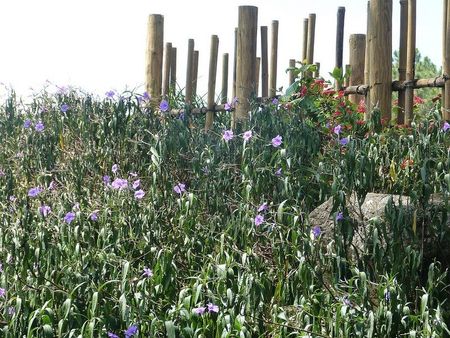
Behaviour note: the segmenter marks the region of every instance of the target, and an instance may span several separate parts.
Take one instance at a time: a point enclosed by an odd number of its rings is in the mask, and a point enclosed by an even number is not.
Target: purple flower
[[[282,168],[280,168],[276,170],[275,175],[275,176],[280,177],[282,174]]]
[[[109,338],[119,338],[119,336],[112,332],[108,332],[107,335]]]
[[[338,222],[344,219],[343,213],[341,212],[339,212],[336,216],[335,220],[337,221],[335,222]]]
[[[93,221],[97,221],[98,219],[98,214],[99,210],[95,210],[91,213],[89,218]]]
[[[133,189],[137,189],[140,185],[140,181],[139,179],[134,181],[132,187],[133,185]]]
[[[42,191],[43,190],[39,187],[34,187],[36,188],[31,188],[28,192],[28,196],[33,198],[39,195]]]
[[[335,126],[333,130],[335,134],[339,135],[341,133],[342,127],[340,124],[336,126]]]
[[[8,315],[13,316],[16,312],[15,308],[11,306],[9,307],[8,308]]]
[[[76,215],[74,212],[69,212],[65,215],[64,220],[67,224],[69,224],[75,219]]]
[[[113,90],[109,90],[111,91],[108,91],[105,93],[106,97],[112,99],[114,97],[115,93]]]
[[[105,184],[109,184],[111,181],[111,179],[109,175],[104,175],[102,179],[104,183]]]
[[[135,191],[134,195],[135,199],[136,199],[140,200],[141,199],[145,196],[145,192],[141,189],[136,191]]]
[[[246,142],[247,141],[252,137],[252,131],[250,130],[245,132],[244,131],[243,138]]]
[[[218,305],[216,305],[212,303],[208,303],[207,306],[208,312],[211,313],[217,313],[219,312],[219,308]]]
[[[114,174],[118,172],[117,171],[119,170],[119,165],[117,164],[113,164],[112,169],[112,171]]]
[[[233,139],[234,135],[232,130],[225,130],[223,134],[223,139],[227,142]]]
[[[206,309],[206,307],[196,307],[198,308],[193,308],[193,312],[197,315],[203,315],[205,313]]]
[[[142,96],[143,100],[147,101],[150,100],[150,96],[148,92],[144,92]]]
[[[442,130],[443,132],[447,132],[450,128],[450,125],[446,120],[443,125]]]
[[[272,100],[272,104],[277,105],[278,105],[279,101],[277,98],[275,98]]]
[[[47,217],[47,215],[51,212],[51,208],[47,205],[41,205],[38,209],[40,214],[45,217]]]
[[[15,202],[17,198],[13,195],[11,195],[10,197],[9,195],[9,199],[11,202]]]
[[[68,111],[69,107],[69,105],[68,105],[64,103],[64,105],[63,103],[60,107],[61,112],[65,113],[66,112]]]
[[[255,226],[260,226],[264,221],[264,216],[259,214],[254,218],[254,222]]]
[[[6,294],[6,290],[4,288],[0,288],[0,297],[4,298]]]
[[[321,228],[319,226],[315,226],[314,228],[313,226],[312,232],[313,236],[315,239],[319,237],[321,233]]]
[[[56,187],[56,182],[52,180],[49,185],[48,188],[48,190],[54,190]]]
[[[344,305],[349,306],[351,306],[351,303],[349,299],[348,300],[348,296],[345,296],[343,299],[343,301]]]
[[[153,275],[153,273],[151,269],[147,267],[146,266],[143,270],[143,274],[142,275],[148,278],[152,277]]]
[[[236,104],[237,103],[239,102],[237,97],[234,97],[232,100],[231,105],[234,107]]]
[[[227,102],[227,103],[224,104],[224,107],[225,111],[231,111],[232,107],[233,108],[231,104]]]
[[[266,202],[265,202],[259,206],[257,211],[260,212],[268,210],[268,206]]]
[[[282,136],[278,135],[276,137],[272,139],[272,146],[275,147],[279,147],[282,143]]]
[[[169,104],[167,100],[162,100],[159,107],[161,111],[166,112],[168,111],[170,107],[169,108]]]
[[[125,329],[124,335],[125,333],[125,338],[129,338],[133,336],[137,333],[138,329],[136,325],[134,325],[130,326],[126,331]]]
[[[112,188],[116,190],[122,190],[128,187],[128,181],[126,179],[116,178],[111,184]]]
[[[339,141],[342,146],[346,146],[349,142],[349,138],[348,137],[344,137],[346,138],[343,138]]]
[[[30,128],[32,124],[32,121],[30,119],[26,119],[24,122],[23,127],[26,129]]]
[[[176,193],[181,195],[182,193],[186,191],[185,186],[186,185],[182,183],[178,183],[173,189],[175,192]]]
[[[35,131],[40,132],[42,132],[45,128],[44,124],[40,121],[35,125]]]

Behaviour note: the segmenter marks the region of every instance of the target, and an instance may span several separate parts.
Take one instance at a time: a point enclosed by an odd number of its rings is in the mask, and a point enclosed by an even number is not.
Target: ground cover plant
[[[142,92],[110,92],[101,98],[68,88],[38,91],[30,100],[23,101],[10,92],[0,109],[0,329],[2,337],[443,337],[450,334],[448,258],[438,256],[449,240],[450,125],[440,119],[439,106],[422,113],[410,128],[383,126],[376,110],[366,122],[363,104],[355,105],[323,81],[304,78],[295,82],[283,96],[264,105],[253,103],[248,123],[230,131],[230,112],[216,114],[212,132],[203,132],[204,118],[187,112],[173,116],[168,110],[185,106],[179,94],[157,103]],[[382,218],[371,220],[362,255],[354,260],[349,250],[355,224],[346,205],[352,193],[361,199],[369,192],[408,195],[412,202],[407,210],[390,201]],[[322,227],[309,222],[309,213],[328,198],[333,198],[333,238],[325,240]],[[438,252],[430,259],[424,259],[425,234]],[[440,206],[433,206],[430,201],[435,194],[440,195]],[[231,111],[236,101],[226,105]]]

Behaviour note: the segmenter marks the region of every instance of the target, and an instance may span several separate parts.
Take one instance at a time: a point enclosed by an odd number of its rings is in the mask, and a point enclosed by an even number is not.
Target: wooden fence
[[[399,79],[392,81],[392,21],[393,0],[372,0],[367,2],[367,34],[350,34],[349,45],[349,64],[344,66],[351,71],[349,81],[341,89],[354,103],[365,98],[367,115],[375,106],[380,109],[384,121],[391,122],[392,98],[393,91],[399,92],[397,123],[409,125],[413,119],[414,89],[428,87],[442,87],[442,115],[445,120],[450,120],[450,13],[449,0],[443,0],[443,75],[430,79],[415,79],[416,23],[416,0],[400,0]],[[258,8],[253,6],[240,6],[238,10],[238,26],[235,30],[232,97],[237,98],[232,120],[233,125],[248,118],[251,99],[261,86],[262,100],[276,96],[277,80],[278,21],[272,21],[270,57],[268,47],[268,26],[260,26],[260,56],[257,58],[258,16]],[[175,90],[176,78],[177,49],[169,42],[164,46],[164,17],[156,14],[149,16],[148,23],[146,71],[146,90],[156,102],[165,97],[171,89]],[[186,72],[185,99],[186,107],[193,113],[206,113],[205,131],[211,128],[215,112],[224,111],[228,96],[228,76],[229,54],[225,53],[222,57],[222,83],[220,104],[215,102],[216,83],[219,37],[212,35],[209,64],[207,104],[205,108],[190,109],[196,89],[198,66],[198,51],[195,51],[194,40],[189,39]],[[321,65],[314,60],[315,29],[316,15],[310,14],[303,22],[303,37],[301,63]],[[336,47],[336,67],[343,68],[344,31],[345,7],[339,7],[337,14]],[[289,66],[295,65],[295,59],[290,59]],[[290,83],[296,79],[290,74]],[[309,75],[319,77],[319,72]]]

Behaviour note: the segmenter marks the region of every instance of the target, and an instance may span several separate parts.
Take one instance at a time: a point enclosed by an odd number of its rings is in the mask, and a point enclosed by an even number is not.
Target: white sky
[[[238,5],[256,5],[259,9],[258,25],[269,25],[269,45],[270,41],[270,25],[272,20],[279,20],[278,87],[287,84],[288,78],[285,72],[290,58],[300,59],[302,48],[302,34],[303,20],[310,13],[316,13],[315,61],[321,62],[321,73],[326,74],[334,68],[335,59],[336,13],[339,6],[346,6],[344,48],[344,64],[348,62],[348,44],[349,34],[366,32],[366,0],[360,0],[211,0],[207,1],[193,0],[31,0],[0,0],[0,82],[15,89],[19,94],[26,95],[30,88],[40,89],[47,79],[57,86],[73,85],[101,95],[111,89],[119,91],[136,88],[140,91],[144,90],[145,51],[147,18],[149,14],[163,14],[165,22],[165,42],[172,42],[178,51],[177,74],[179,83],[183,88],[185,76],[188,38],[195,38],[195,49],[200,51],[198,94],[206,94],[210,37],[214,34],[219,35],[219,59],[216,92],[220,91],[220,78],[222,54],[228,51],[232,65],[234,29],[237,25]],[[417,0],[417,45],[423,56],[429,56],[439,68],[441,62],[442,0]],[[394,0],[393,29],[393,50],[398,49],[399,1]],[[232,73],[230,69],[229,79],[231,84]]]

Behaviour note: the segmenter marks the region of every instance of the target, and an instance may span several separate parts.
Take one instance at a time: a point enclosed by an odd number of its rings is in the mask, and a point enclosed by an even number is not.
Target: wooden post
[[[369,41],[370,37],[370,1],[368,1],[367,4],[367,14],[366,41],[365,58],[364,75],[364,83],[365,85],[369,85],[370,81],[370,45]],[[370,94],[367,94],[365,98],[365,103],[366,109],[365,120],[368,120],[370,116],[370,107],[371,109],[370,100]]]
[[[407,49],[406,72],[406,81],[410,81],[414,80],[415,74],[415,58],[416,36],[416,0],[408,0],[408,20]],[[405,88],[405,111],[404,122],[406,125],[410,125],[412,121],[413,117],[414,93],[414,89],[411,85]]]
[[[308,25],[308,32],[307,53],[307,64],[313,64],[314,60],[314,50],[315,32],[315,28],[316,14],[309,14]],[[312,76],[312,74],[308,74],[308,76]]]
[[[278,29],[279,23],[277,20],[273,20],[271,26],[271,57],[270,62],[269,85],[269,97],[275,97],[277,88],[277,63],[278,41]]]
[[[170,85],[173,92],[174,90],[174,93],[176,88],[176,84],[177,60],[177,48],[173,47],[172,46],[171,56],[171,60],[170,79]]]
[[[371,0],[370,5],[370,30],[369,34],[370,46],[370,93],[370,103],[372,107],[377,106],[380,110],[383,123],[388,124],[391,118],[392,82],[392,0]]]
[[[254,92],[255,67],[257,39],[257,30],[258,8],[253,6],[239,6],[238,29],[237,63],[236,86],[236,95],[238,99],[234,113],[232,124],[233,129],[237,122],[246,121],[248,118],[248,112],[250,108],[250,104],[249,100]]]
[[[232,98],[233,100],[236,96],[236,87],[237,69],[237,52],[238,34],[238,28],[235,28],[234,50],[234,54],[233,73],[233,79],[232,94]]]
[[[187,64],[186,73],[186,77],[185,98],[185,102],[188,106],[191,105],[192,101],[193,93],[193,89],[192,78],[193,70],[194,46],[194,40],[189,38],[188,43]]]
[[[351,86],[363,84],[364,80],[365,51],[366,45],[366,34],[351,34],[349,41],[349,60],[351,71],[349,82],[349,86]],[[364,96],[358,95],[350,95],[349,99],[354,103],[359,104],[360,100],[364,100]]]
[[[192,96],[195,100],[195,98],[197,94],[197,89],[198,73],[199,55],[199,51],[195,50],[193,56],[192,75]]]
[[[295,81],[295,77],[293,69],[289,70],[289,85],[292,85]],[[295,59],[290,59],[289,62],[289,68],[294,68],[295,66]]]
[[[307,58],[308,35],[308,30],[309,22],[308,18],[305,18],[303,22],[303,44],[302,57],[301,62],[304,63],[306,62]]]
[[[217,35],[213,35],[211,38],[211,47],[210,52],[209,71],[208,82],[207,107],[208,111],[206,115],[205,128],[206,132],[212,128],[214,116],[215,98],[215,90],[217,70],[218,52],[219,39]]]
[[[315,64],[316,66],[316,70],[314,74],[314,78],[319,78],[320,76],[320,62],[316,62]]]
[[[258,57],[256,58],[255,67],[255,92],[256,96],[258,96],[259,90],[259,79],[260,75],[261,59],[262,58]]]
[[[398,80],[403,83],[406,79],[406,71],[407,49],[408,27],[408,0],[400,0],[400,38],[398,68],[399,77]],[[398,105],[399,109],[397,117],[397,124],[402,125],[405,123],[405,91],[402,90],[398,92]]]
[[[340,68],[342,69],[343,65],[343,45],[344,33],[345,11],[345,7],[338,7],[337,18],[336,42],[336,50],[335,67]]]
[[[228,98],[228,64],[229,56],[228,52],[223,54],[222,65],[222,80],[221,99],[221,103],[224,104],[227,102]]]
[[[164,48],[163,42],[164,28],[164,19],[162,15],[157,14],[153,14],[148,17],[147,35],[146,64],[146,90],[154,102],[159,102],[161,94],[162,82],[163,50]]]
[[[268,97],[268,30],[267,26],[261,26],[260,30],[261,34],[261,97],[264,98]]]
[[[164,59],[164,67],[162,95],[165,97],[167,97],[169,93],[170,76],[171,60],[172,45],[169,41],[165,46]]]
[[[445,37],[446,37],[445,54],[445,62],[444,75],[449,78],[450,74],[450,42],[448,41],[450,36],[450,4],[447,4],[446,32]],[[446,79],[444,91],[445,89],[444,102],[443,119],[448,121],[450,118],[450,81]]]
[[[448,0],[443,0],[443,20],[442,41],[442,75],[446,74],[445,73],[445,66],[447,39],[446,41],[447,23],[447,16],[448,4]],[[441,105],[442,115],[444,118],[445,114],[444,112],[445,102],[445,88],[446,87],[442,88],[441,99]]]

